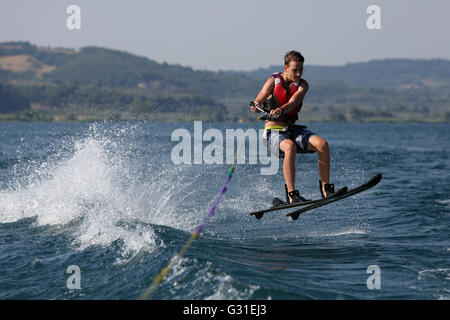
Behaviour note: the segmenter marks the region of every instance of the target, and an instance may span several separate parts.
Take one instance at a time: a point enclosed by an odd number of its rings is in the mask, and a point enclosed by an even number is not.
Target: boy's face
[[[290,61],[288,66],[284,66],[284,69],[286,73],[287,79],[287,80],[295,82],[299,82],[303,72],[303,62],[294,61]]]

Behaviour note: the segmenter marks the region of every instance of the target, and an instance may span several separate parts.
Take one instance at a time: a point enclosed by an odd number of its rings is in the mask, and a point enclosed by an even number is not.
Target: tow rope
[[[256,122],[262,118],[262,116],[259,116],[251,123],[244,133],[244,135],[235,155],[233,163],[229,171],[225,181],[220,191],[213,204],[209,209],[201,224],[195,228],[195,230],[189,239],[182,248],[177,254],[173,256],[168,265],[162,269],[145,291],[143,292],[139,298],[139,300],[147,300],[149,296],[153,294],[153,293],[162,282],[167,274],[168,274],[173,267],[181,258],[200,234],[205,226],[213,215],[219,203],[226,191],[229,183],[231,180],[236,165],[239,152],[242,146],[245,142],[245,138],[248,132],[253,126]]]

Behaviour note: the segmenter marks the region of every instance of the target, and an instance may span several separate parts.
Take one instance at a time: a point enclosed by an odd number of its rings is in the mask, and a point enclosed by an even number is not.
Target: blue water
[[[275,196],[284,197],[282,171],[275,175],[260,175],[261,163],[251,164],[248,157],[245,163],[238,165],[224,198],[201,234],[150,298],[155,299],[450,299],[450,130],[448,124],[311,124],[307,127],[327,139],[331,148],[332,183],[339,187],[354,187],[381,171],[384,179],[371,190],[304,214],[295,222],[280,212],[268,213],[259,221],[247,213],[267,207]],[[168,124],[154,123],[0,123],[0,299],[137,299],[160,271],[181,248],[202,221],[224,182],[230,166],[224,159],[223,164],[173,164],[171,153],[178,142],[170,140],[175,129],[186,128],[193,135],[193,123]],[[296,183],[302,194],[310,198],[319,198],[317,154],[298,155]],[[227,129],[247,128],[247,123],[203,123],[203,130],[214,128],[225,134]],[[73,274],[68,271],[69,266],[79,267],[80,290],[67,285]],[[379,289],[368,289],[368,278],[378,275]],[[368,266],[378,266],[380,274],[368,273]],[[211,142],[203,142],[204,149]]]

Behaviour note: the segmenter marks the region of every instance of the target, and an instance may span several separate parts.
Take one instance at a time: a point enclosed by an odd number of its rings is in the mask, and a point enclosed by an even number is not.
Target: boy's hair
[[[287,52],[284,57],[285,66],[288,66],[291,61],[293,61],[304,62],[304,58],[300,52],[294,50],[290,50],[292,51]]]

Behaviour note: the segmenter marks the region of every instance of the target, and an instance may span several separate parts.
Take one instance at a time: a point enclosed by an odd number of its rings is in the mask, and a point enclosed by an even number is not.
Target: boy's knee
[[[280,146],[282,151],[286,154],[289,154],[296,153],[297,150],[296,145],[292,140],[284,140]]]
[[[327,141],[322,138],[315,136],[314,139],[310,140],[310,143],[316,151],[321,152],[328,152],[329,150],[329,146]]]
[[[319,144],[319,146],[320,150],[325,151],[329,150],[329,146],[327,141],[323,139],[322,140]]]

